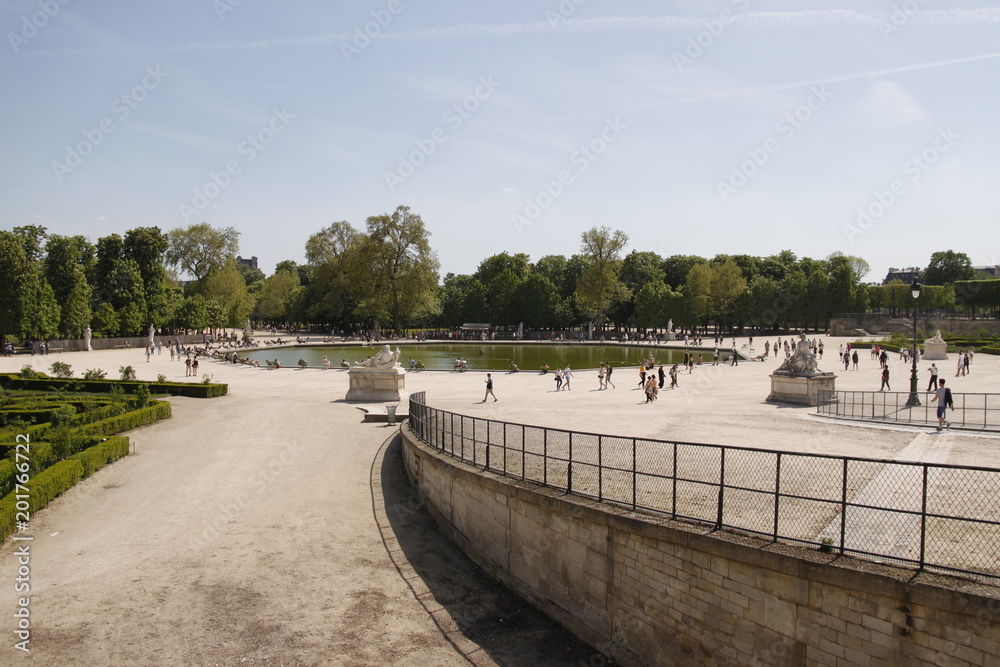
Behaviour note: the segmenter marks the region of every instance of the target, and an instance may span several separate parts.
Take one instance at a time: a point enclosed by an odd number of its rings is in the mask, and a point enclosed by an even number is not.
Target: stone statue
[[[672,319],[669,319],[668,322],[667,332],[673,331],[673,323]]]
[[[155,342],[154,340],[155,334],[155,329],[151,323],[148,329],[148,339],[149,337],[148,345],[153,346]]]
[[[775,372],[776,373],[786,374],[796,376],[809,376],[819,374],[818,364],[816,354],[811,350],[811,346],[807,340],[805,333],[799,335],[799,342],[795,346],[795,353],[783,362]]]
[[[938,329],[935,335],[929,340],[931,340],[935,342],[944,342],[943,340],[942,333],[940,329]]]
[[[84,335],[85,351],[92,351],[91,341],[92,339],[92,332],[91,328],[88,324],[84,331]]]
[[[357,362],[357,367],[367,367],[379,370],[390,370],[401,367],[398,361],[400,354],[398,346],[395,351],[391,351],[390,347],[387,343],[374,357],[371,357],[362,362]]]
[[[252,327],[249,318],[246,318],[244,330],[245,333],[248,334],[252,331]]]

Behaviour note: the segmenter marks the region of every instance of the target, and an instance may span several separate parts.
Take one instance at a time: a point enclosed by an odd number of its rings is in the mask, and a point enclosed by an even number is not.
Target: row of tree
[[[107,336],[139,335],[151,325],[164,332],[243,326],[248,317],[265,322],[313,324],[326,329],[351,331],[382,327],[400,331],[405,327],[450,329],[468,322],[488,322],[495,326],[555,330],[575,327],[663,329],[672,321],[676,328],[720,331],[825,328],[833,312],[908,311],[914,306],[909,287],[901,283],[878,286],[860,282],[870,269],[862,258],[835,254],[825,259],[799,258],[789,250],[765,258],[750,255],[668,256],[637,250],[624,254],[629,238],[622,232],[598,226],[582,233],[580,252],[571,256],[547,255],[532,263],[528,255],[501,253],[482,260],[473,275],[448,274],[439,282],[439,264],[421,217],[403,205],[391,213],[369,217],[361,231],[345,221],[335,222],[309,237],[305,247],[306,262],[280,261],[273,276],[236,262],[240,232],[203,223],[162,233],[157,227],[141,227],[90,242],[86,237],[50,235],[44,227],[24,226],[0,233],[0,335],[39,339],[81,336],[87,325]],[[979,281],[966,254],[945,251],[932,255],[920,308],[999,307],[1000,281]]]

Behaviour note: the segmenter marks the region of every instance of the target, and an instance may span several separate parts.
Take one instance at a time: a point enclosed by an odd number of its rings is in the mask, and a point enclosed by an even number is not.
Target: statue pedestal
[[[677,340],[677,336],[675,332],[671,331],[668,331],[666,335],[666,340],[669,341],[673,341]]]
[[[811,375],[800,376],[784,373],[776,372],[771,375],[771,392],[765,401],[770,402],[779,402],[810,406],[818,406],[818,391],[834,391],[836,375],[829,372],[818,373]]]
[[[924,352],[920,360],[948,360],[947,349],[947,342],[943,341],[938,341],[933,339],[929,339],[924,341]]]
[[[400,367],[388,370],[380,370],[364,367],[354,367],[349,370],[349,389],[344,400],[363,402],[397,402],[403,400],[407,393],[405,389],[405,381],[406,371]]]

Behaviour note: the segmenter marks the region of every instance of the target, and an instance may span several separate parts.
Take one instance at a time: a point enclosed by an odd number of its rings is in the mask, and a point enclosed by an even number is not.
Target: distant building
[[[985,276],[981,275],[977,276],[977,278],[986,278],[986,275],[993,279],[1000,278],[1000,266],[974,266],[973,269],[979,274],[986,274]]]
[[[254,269],[258,269],[258,257],[254,256],[248,259],[242,258],[241,256],[237,256],[236,260],[238,265],[248,266]]]
[[[900,280],[905,284],[909,285],[916,281],[921,281],[923,271],[920,267],[896,268],[890,267],[886,276],[881,284],[885,285],[895,280]]]

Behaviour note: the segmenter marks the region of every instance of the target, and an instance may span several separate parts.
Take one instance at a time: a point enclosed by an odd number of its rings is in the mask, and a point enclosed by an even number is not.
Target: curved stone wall
[[[487,473],[440,454],[417,440],[405,424],[401,430],[406,471],[444,532],[484,568],[593,646],[626,665],[1000,665],[1000,591],[944,578],[908,583],[914,573],[846,560],[828,564],[815,552],[776,545],[764,549],[757,541],[727,534],[704,535],[702,528],[642,515]]]

